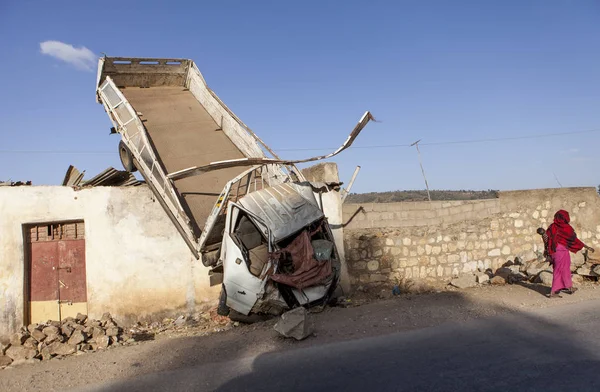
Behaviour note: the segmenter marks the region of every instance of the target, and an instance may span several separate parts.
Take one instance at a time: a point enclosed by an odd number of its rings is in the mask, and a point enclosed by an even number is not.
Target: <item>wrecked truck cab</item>
[[[225,229],[219,260],[214,269],[222,269],[223,283],[222,299],[226,305],[225,314],[230,309],[243,315],[256,314],[279,314],[284,310],[300,306],[309,306],[326,303],[331,297],[339,282],[340,261],[328,223],[315,197],[310,182],[298,183],[287,183],[249,193],[236,203],[230,203],[227,209]]]
[[[125,169],[131,172],[138,170],[194,257],[208,267],[211,285],[223,285],[222,303],[240,314],[277,314],[287,308],[326,302],[338,285],[342,261],[325,215],[339,213],[339,206],[323,205],[321,192],[337,191],[327,184],[313,187],[295,164],[314,162],[333,157],[350,147],[367,124],[374,119],[370,112],[365,112],[341,146],[330,154],[298,160],[283,160],[231,111],[207,84],[195,63],[189,59],[105,57],[99,58],[96,91],[96,99],[104,108],[112,125],[110,134],[119,135],[119,156]],[[344,247],[340,227],[335,227],[337,246]]]

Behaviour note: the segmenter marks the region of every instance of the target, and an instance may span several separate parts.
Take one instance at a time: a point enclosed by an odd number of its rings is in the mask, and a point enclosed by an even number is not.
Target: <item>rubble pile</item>
[[[114,321],[109,313],[105,313],[100,320],[88,319],[86,315],[78,314],[75,318],[69,317],[61,321],[51,321],[41,324],[31,324],[23,328],[12,336],[8,345],[0,345],[0,368],[13,364],[42,361],[56,357],[60,358],[65,356],[105,349],[111,346],[134,344],[136,339],[130,332],[126,331]]]
[[[462,288],[474,287],[478,284],[488,283],[494,285],[513,284],[519,282],[540,283],[547,286],[552,286],[552,277],[553,267],[549,262],[541,258],[526,261],[525,262],[516,257],[514,261],[510,260],[494,272],[490,269],[483,271],[479,271],[472,275],[464,275],[454,279],[450,283],[453,287]],[[573,256],[571,264],[571,271],[573,275],[573,280],[576,284],[582,282],[585,278],[594,280],[600,277],[600,260],[591,259],[586,256],[582,258]]]

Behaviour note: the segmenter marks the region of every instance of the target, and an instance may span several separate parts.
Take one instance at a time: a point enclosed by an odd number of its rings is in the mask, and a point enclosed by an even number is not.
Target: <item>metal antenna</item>
[[[422,172],[424,179],[427,191],[428,198],[429,202],[431,202],[431,198],[429,189],[428,184],[423,166],[420,151],[418,145],[418,143],[422,140],[420,139],[415,142],[411,144],[411,146],[415,146],[418,153],[419,161]]]
[[[563,187],[555,173],[553,172],[554,177],[561,189]]]

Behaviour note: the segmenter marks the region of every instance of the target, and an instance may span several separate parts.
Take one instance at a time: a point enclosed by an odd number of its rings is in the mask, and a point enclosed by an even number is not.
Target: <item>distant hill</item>
[[[373,192],[359,194],[353,193],[349,194],[345,202],[348,203],[382,203],[412,201],[428,201],[427,191],[423,190],[409,190],[405,191]],[[498,190],[477,191],[467,190],[452,191],[450,190],[434,190],[430,192],[432,200],[436,201],[449,200],[468,200],[489,199],[498,198]]]

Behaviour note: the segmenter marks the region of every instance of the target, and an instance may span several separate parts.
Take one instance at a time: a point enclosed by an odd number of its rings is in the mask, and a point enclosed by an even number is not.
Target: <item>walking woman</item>
[[[553,281],[549,298],[560,298],[559,291],[566,290],[569,294],[573,294],[577,289],[573,287],[571,275],[571,261],[570,252],[576,253],[584,248],[588,249],[592,253],[594,249],[586,245],[578,239],[576,233],[570,225],[570,217],[568,212],[564,210],[559,210],[554,217],[554,222],[548,228],[543,236],[546,250],[552,261],[553,267]]]

